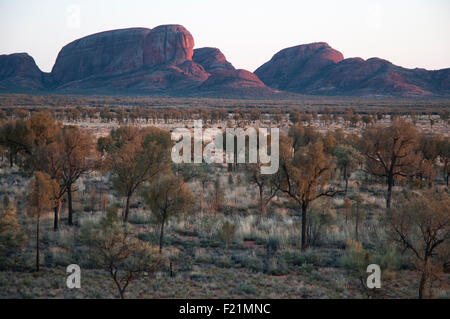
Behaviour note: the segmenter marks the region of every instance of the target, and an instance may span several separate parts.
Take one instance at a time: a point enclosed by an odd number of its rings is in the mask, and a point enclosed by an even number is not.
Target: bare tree
[[[415,192],[406,197],[401,199],[392,209],[388,211],[387,222],[388,231],[392,239],[401,245],[405,251],[409,250],[418,262],[418,268],[421,272],[421,276],[418,296],[420,299],[426,297],[426,292],[427,284],[436,274],[437,268],[431,261],[440,258],[445,262],[449,259],[450,221],[450,199],[448,193],[443,192],[439,193],[434,193],[430,192],[421,194]]]
[[[104,268],[109,273],[115,284],[118,290],[120,298],[124,299],[127,288],[132,281],[144,277],[149,277],[164,266],[164,260],[162,255],[158,253],[157,248],[136,238],[127,224],[120,224],[116,214],[116,218],[112,217],[104,221],[101,230],[94,230],[88,234],[86,238],[91,246],[94,260]]]
[[[418,134],[417,130],[412,123],[408,123],[401,119],[393,121],[392,126],[386,128],[374,127],[368,128],[363,131],[361,142],[361,150],[367,159],[366,163],[367,169],[372,175],[386,178],[386,183],[388,187],[386,198],[386,207],[390,209],[393,188],[396,177],[407,177],[411,175],[418,161],[418,155],[415,151],[418,141]]]

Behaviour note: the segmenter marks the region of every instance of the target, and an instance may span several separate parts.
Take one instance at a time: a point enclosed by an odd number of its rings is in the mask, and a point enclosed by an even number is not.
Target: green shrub
[[[292,265],[295,266],[301,266],[306,263],[306,264],[310,264],[316,266],[316,267],[323,266],[325,262],[324,261],[323,257],[319,254],[313,251],[299,252],[294,252],[288,251],[283,253],[282,258],[284,258],[287,263]]]
[[[235,288],[234,293],[240,295],[252,295],[256,294],[257,290],[254,286],[251,285],[244,282],[242,282]]]
[[[371,264],[370,263],[370,254],[364,250],[361,243],[350,239],[348,239],[345,253],[339,258],[338,263],[339,267],[343,268],[352,273],[360,274],[365,273],[367,265]]]

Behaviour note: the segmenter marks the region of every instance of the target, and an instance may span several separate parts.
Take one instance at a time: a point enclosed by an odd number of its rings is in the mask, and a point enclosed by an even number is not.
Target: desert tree
[[[427,296],[427,285],[439,271],[440,266],[433,264],[433,260],[440,258],[443,262],[447,262],[449,257],[450,225],[450,201],[448,193],[444,192],[433,192],[429,191],[424,193],[410,193],[406,196],[400,199],[388,212],[386,220],[388,232],[391,238],[397,242],[406,251],[410,251],[417,262],[417,267],[421,273],[418,296],[421,299]]]
[[[61,129],[61,125],[55,121],[50,112],[45,111],[34,114],[26,121],[26,125],[29,132],[29,136],[27,139],[27,153],[32,154],[34,148],[51,143],[55,138],[60,129]]]
[[[93,142],[87,132],[81,130],[75,126],[65,126],[62,131],[62,135],[60,143],[61,150],[62,164],[61,172],[63,183],[67,194],[68,204],[68,224],[73,226],[73,205],[72,194],[75,190],[73,186],[81,176],[90,172],[96,169],[98,163]]]
[[[299,148],[293,154],[293,145],[291,139],[281,138],[280,140],[280,176],[278,179],[278,185],[279,189],[290,197],[298,204],[301,209],[302,230],[301,231],[301,247],[303,251],[306,247],[307,241],[306,235],[307,219],[307,212],[311,203],[317,199],[324,196],[334,196],[337,192],[326,187],[334,167],[331,156],[324,153],[322,142],[318,141]]]
[[[24,245],[26,241],[24,234],[20,229],[20,226],[17,220],[16,212],[17,212],[15,205],[11,202],[6,195],[3,198],[3,202],[0,208],[0,268],[2,268],[8,264],[8,259],[12,256],[18,253]]]
[[[194,196],[188,187],[184,183],[182,179],[172,175],[162,177],[144,190],[142,194],[147,204],[150,208],[152,214],[156,221],[160,226],[159,251],[161,252],[163,248],[164,232],[164,228],[169,219],[180,215],[180,214],[189,212],[194,200]]]
[[[204,162],[199,164],[177,164],[176,170],[177,176],[182,176],[185,183],[192,181],[197,181],[200,185],[199,194],[200,214],[203,215],[205,204],[205,195],[208,185],[213,182],[213,178],[211,175],[213,170],[210,164]]]
[[[436,173],[436,166],[437,160],[439,156],[439,148],[441,140],[440,136],[436,136],[425,134],[420,134],[419,140],[416,152],[419,152],[416,175],[420,178],[420,184],[424,178],[426,180],[429,187],[432,187],[433,183]]]
[[[393,121],[392,126],[386,127],[374,127],[368,128],[363,131],[360,146],[361,152],[366,156],[366,167],[369,173],[375,176],[386,178],[387,189],[386,204],[387,209],[391,206],[392,190],[396,178],[403,177],[408,177],[412,175],[417,165],[419,155],[415,152],[418,142],[418,133],[413,124],[400,119]]]
[[[317,142],[320,138],[320,134],[314,127],[308,126],[304,126],[300,124],[292,127],[289,130],[289,137],[292,138],[292,144],[295,151],[296,151],[301,147]]]
[[[277,194],[279,190],[277,186],[278,173],[271,175],[261,174],[261,164],[247,164],[246,167],[247,174],[247,178],[248,182],[257,186],[258,187],[260,216],[264,216],[266,213],[266,207]]]
[[[447,138],[442,138],[439,144],[439,159],[440,161],[443,165],[443,176],[445,180],[447,186],[449,185],[450,169],[450,140]]]
[[[40,244],[40,221],[41,217],[47,213],[53,206],[52,200],[53,194],[57,192],[56,190],[59,186],[58,183],[50,178],[49,175],[38,171],[35,175],[29,186],[27,202],[29,215],[34,218],[36,218],[36,271],[39,271],[39,266],[40,262],[39,257],[40,252],[39,248]]]
[[[219,212],[223,210],[225,203],[225,192],[221,182],[219,178],[215,178],[214,184],[213,191],[211,195],[211,207],[214,212]]]
[[[0,145],[4,147],[7,151],[7,155],[9,160],[10,166],[11,168],[16,161],[17,164],[17,158],[19,153],[28,151],[29,139],[29,129],[28,129],[25,121],[21,120],[8,120],[0,125]]]
[[[348,181],[353,169],[357,168],[360,165],[364,162],[364,158],[360,152],[350,145],[344,144],[340,144],[333,149],[333,155],[336,159],[336,165],[340,170],[342,174],[343,178],[345,182],[345,194],[347,194],[348,186]]]
[[[62,131],[60,131],[54,141],[48,144],[35,147],[31,156],[27,156],[27,159],[25,163],[25,171],[33,172],[40,171],[49,175],[51,179],[52,179],[59,183],[59,188],[55,189],[56,193],[53,194],[54,204],[53,211],[54,209],[54,231],[58,230],[59,226],[59,216],[63,198],[66,193],[66,185],[63,176],[64,158],[62,150]]]
[[[108,213],[101,223],[100,229],[90,229],[84,232],[82,238],[91,248],[91,256],[94,261],[108,272],[117,287],[119,295],[121,299],[125,298],[126,291],[132,281],[144,277],[150,277],[164,266],[164,259],[162,255],[158,253],[157,248],[136,238],[129,225],[121,223],[117,215],[117,209],[108,209]]]
[[[130,202],[131,198],[138,188],[146,181],[152,181],[155,177],[170,170],[170,148],[172,144],[171,138],[169,132],[153,127],[140,129],[136,127],[121,127],[112,131],[110,135],[111,139],[109,144],[105,146],[106,151],[105,168],[111,173],[113,185],[116,191],[122,196],[126,198],[125,212],[123,218],[127,222],[130,209]]]
[[[364,204],[363,199],[359,193],[356,193],[353,198],[354,203],[353,204],[351,210],[352,210],[352,214],[351,214],[354,221],[355,227],[355,240],[359,242],[359,231],[365,211],[364,210]]]

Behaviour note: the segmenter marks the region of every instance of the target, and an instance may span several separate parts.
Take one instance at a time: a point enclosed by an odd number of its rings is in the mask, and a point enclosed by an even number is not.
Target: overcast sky
[[[78,38],[101,31],[130,27],[143,27],[152,28],[162,24],[182,24],[193,34],[196,48],[207,46],[218,47],[235,67],[253,71],[283,48],[313,42],[327,42],[334,48],[342,52],[345,57],[379,57],[408,68],[440,69],[450,67],[450,0],[371,0],[317,0],[313,1],[289,0],[221,0],[81,0],[0,0],[0,54],[8,54],[16,52],[26,52],[35,58],[37,64],[44,71],[50,71],[60,49],[66,44]]]

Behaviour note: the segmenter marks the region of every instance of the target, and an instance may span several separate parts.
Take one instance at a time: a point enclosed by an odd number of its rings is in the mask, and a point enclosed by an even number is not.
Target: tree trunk
[[[40,254],[39,247],[39,241],[40,233],[39,235],[40,223],[40,215],[38,212],[37,216],[36,231],[36,272],[39,272],[40,268],[39,267],[40,262],[39,255]]]
[[[9,157],[10,166],[12,169],[13,165],[13,154],[11,153],[10,152]]]
[[[57,205],[57,206],[54,207],[54,231],[56,231],[58,230],[59,222],[59,215],[61,204],[60,200]]]
[[[119,289],[119,295],[121,299],[125,299],[125,291],[123,291],[119,286],[118,291]]]
[[[307,211],[307,205],[308,204],[304,203],[302,205],[302,217],[301,215],[302,221],[301,240],[301,251],[304,251],[306,248],[306,225],[307,215],[306,217]]]
[[[347,194],[348,186],[348,179],[347,172],[347,168],[345,165],[344,169],[344,173],[345,185],[345,195]]]
[[[202,186],[200,194],[200,215],[203,216],[203,210],[204,202],[203,198],[204,192],[204,185],[202,182]]]
[[[72,197],[72,184],[68,184],[67,189],[68,208],[68,225],[73,226],[73,214]]]
[[[386,208],[390,209],[389,208],[391,207],[392,191],[393,185],[394,183],[394,179],[392,175],[393,174],[389,174],[388,179],[388,186],[386,202]]]
[[[165,221],[166,217],[165,219],[165,214],[164,214],[161,224],[160,233],[159,250],[160,254],[162,252],[163,244],[164,229]]]
[[[261,216],[265,216],[266,212],[266,208],[263,193],[263,188],[261,185],[259,188],[260,204],[260,210]]]
[[[418,298],[420,299],[424,299],[425,297],[426,291],[426,287],[428,276],[428,259],[426,255],[424,263],[421,277],[419,287],[419,293]]]
[[[127,222],[128,220],[130,205],[130,199],[131,195],[128,195],[127,197],[125,211],[124,218],[124,222]]]

